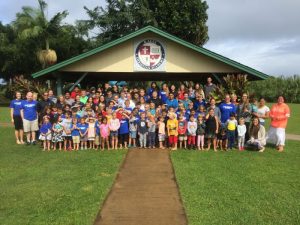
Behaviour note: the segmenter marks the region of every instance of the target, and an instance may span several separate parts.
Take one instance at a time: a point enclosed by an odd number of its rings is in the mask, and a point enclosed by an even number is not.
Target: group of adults
[[[108,82],[97,88],[92,87],[88,90],[81,89],[77,86],[70,92],[66,92],[62,95],[56,97],[51,89],[41,96],[29,91],[23,100],[20,92],[16,92],[16,98],[12,100],[10,105],[11,111],[11,120],[14,124],[15,128],[15,135],[17,144],[24,144],[23,135],[25,131],[27,143],[36,144],[36,133],[39,129],[39,119],[47,107],[55,107],[61,111],[69,110],[75,105],[83,108],[89,103],[95,113],[101,113],[111,106],[120,105],[124,106],[125,102],[129,100],[130,107],[134,108],[138,105],[143,107],[146,111],[149,103],[154,103],[155,108],[166,109],[173,108],[177,112],[179,104],[183,104],[186,111],[190,113],[193,110],[198,112],[202,107],[205,110],[209,107],[214,109],[215,114],[219,119],[220,125],[225,124],[232,112],[236,113],[237,118],[243,117],[248,131],[251,125],[251,132],[247,132],[247,139],[253,138],[260,141],[260,145],[264,145],[268,142],[275,144],[278,151],[283,151],[285,143],[285,131],[290,114],[290,110],[285,101],[283,96],[279,96],[276,103],[269,109],[262,97],[258,102],[251,101],[246,93],[242,95],[240,101],[235,94],[225,95],[224,101],[218,105],[211,94],[217,87],[209,76],[205,85],[196,83],[187,87],[183,83],[177,88],[174,84],[170,85],[163,83],[160,89],[156,82],[152,82],[150,87],[146,89],[137,87],[129,89],[127,86],[119,87],[116,85],[110,86]],[[264,132],[264,126],[267,119],[271,120],[269,132]]]

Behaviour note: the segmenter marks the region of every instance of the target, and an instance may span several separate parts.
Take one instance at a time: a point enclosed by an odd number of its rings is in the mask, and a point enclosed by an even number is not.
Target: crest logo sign
[[[134,66],[134,70],[137,71],[165,71],[165,68],[166,54],[164,45],[160,42],[156,40],[152,39],[147,39],[142,41],[135,43],[134,54],[134,59],[135,61]]]

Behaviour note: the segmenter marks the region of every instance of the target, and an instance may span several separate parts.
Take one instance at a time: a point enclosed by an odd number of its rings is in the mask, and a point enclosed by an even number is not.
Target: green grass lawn
[[[36,146],[19,146],[14,144],[13,133],[13,128],[0,128],[1,145],[0,152],[0,224],[5,225],[37,225],[46,224],[73,225],[92,224],[100,208],[101,204],[112,185],[115,176],[121,162],[125,155],[125,151],[99,152],[93,150],[74,152],[42,152],[40,148]]]
[[[9,107],[2,107],[4,106],[0,107],[0,122],[6,122],[4,123],[9,122],[11,121],[10,115],[10,111]]]
[[[230,224],[239,225],[262,224],[279,225],[284,224],[295,225],[300,224],[300,150],[300,142],[288,141],[285,153],[278,153],[273,149],[267,148],[264,153],[252,152],[248,151],[242,152],[215,152],[178,151],[172,153],[172,159],[176,174],[176,176],[190,225],[205,225],[220,224],[225,225]]]

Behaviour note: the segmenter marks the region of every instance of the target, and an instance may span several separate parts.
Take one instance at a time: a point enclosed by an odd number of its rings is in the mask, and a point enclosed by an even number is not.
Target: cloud
[[[300,0],[214,0],[206,0],[209,6],[208,15],[209,16],[208,23],[210,40],[204,47],[249,66],[271,75],[287,75],[300,74],[300,31],[299,27],[300,15],[299,11],[300,7]],[[83,7],[93,8],[98,5],[105,6],[105,0],[46,0],[49,6],[48,11],[49,18],[59,11],[68,10],[69,15],[64,22],[73,23],[78,19],[83,19],[88,18]],[[37,6],[37,0],[16,0],[4,1],[0,1],[0,20],[4,23],[9,23],[15,18],[15,14],[20,11],[22,6],[26,5],[33,6]]]
[[[263,0],[229,0],[225,1],[213,0],[207,0],[209,7],[208,13],[209,17],[208,23],[210,40],[204,47],[249,66],[271,75],[287,75],[300,74],[300,31],[299,27],[300,15],[298,11],[300,7],[300,1],[294,0]]]
[[[68,10],[69,14],[65,21],[65,22],[70,23],[74,23],[75,20],[80,19],[88,18],[83,7],[86,6],[89,8],[93,8],[97,6],[105,6],[105,0],[71,0],[73,1],[67,0],[45,0],[48,4],[48,10],[47,14],[50,19],[55,13],[65,10]],[[38,5],[37,0],[10,0],[8,1],[0,1],[0,20],[4,23],[9,23],[14,20],[17,12],[20,12],[23,6],[28,6],[37,7]]]

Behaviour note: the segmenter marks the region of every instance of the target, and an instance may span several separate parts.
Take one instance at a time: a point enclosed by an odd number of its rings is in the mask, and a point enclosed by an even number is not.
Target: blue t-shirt
[[[33,121],[37,119],[37,101],[33,100],[31,101],[25,100],[23,101],[22,102],[22,107],[24,115],[24,119],[31,121]]]
[[[231,112],[232,113],[236,113],[236,108],[234,104],[230,103],[229,104],[225,103],[221,103],[219,106],[219,108],[221,112],[221,123],[225,124],[230,117]]]
[[[178,100],[176,99],[172,99],[174,100],[167,99],[166,102],[168,108],[173,107],[174,109],[178,108]]]
[[[51,131],[52,127],[52,126],[50,122],[46,123],[43,123],[40,128],[40,133],[45,134],[49,132],[50,129]]]
[[[163,104],[166,104],[166,102],[168,98],[167,93],[165,91],[161,91],[161,99]]]
[[[79,123],[78,122],[77,126],[79,129],[82,135],[83,134],[86,132],[88,128],[88,124],[86,123],[83,124]]]
[[[78,126],[77,128],[71,131],[71,136],[80,136],[79,130]],[[75,127],[74,124],[72,124],[71,129],[73,129]],[[76,126],[77,126],[77,125],[76,124]]]
[[[14,109],[13,110],[13,115],[18,116],[20,116],[20,111],[22,108],[22,100],[20,100],[14,99],[16,100],[12,100],[10,103],[10,108]]]
[[[96,133],[97,136],[100,136],[100,127],[101,123],[97,120],[95,123]]]
[[[129,123],[128,119],[121,119],[120,121],[120,125],[119,134],[125,134],[129,133]]]
[[[198,110],[200,106],[202,106],[206,107],[206,104],[205,100],[201,100],[203,101],[195,101],[194,104],[194,109]]]

